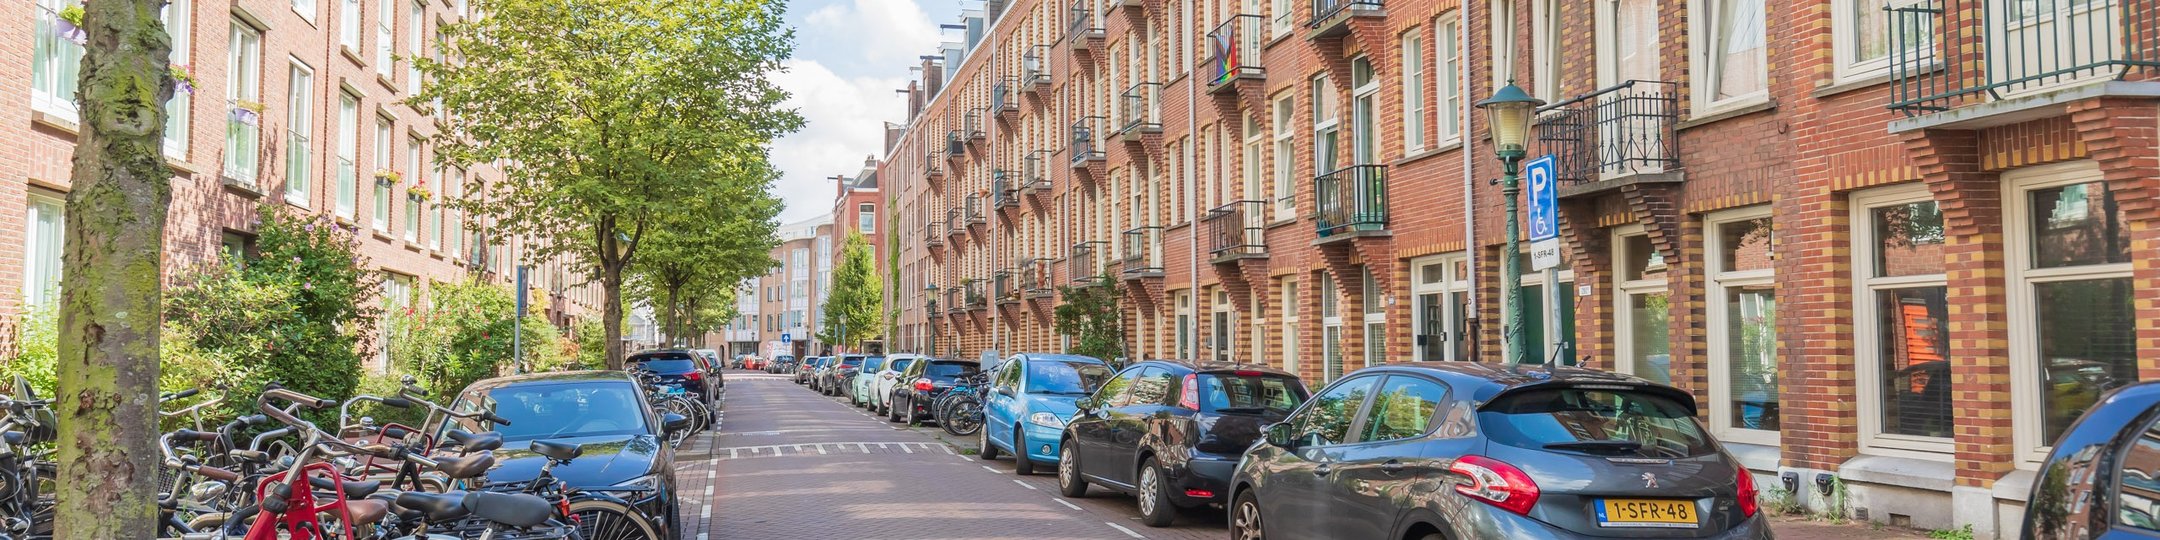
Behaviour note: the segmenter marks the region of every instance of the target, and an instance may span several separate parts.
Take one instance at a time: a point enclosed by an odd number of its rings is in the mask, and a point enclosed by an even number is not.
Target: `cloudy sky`
[[[792,0],[786,17],[796,30],[797,49],[787,71],[775,77],[792,95],[789,105],[798,109],[807,121],[805,128],[774,143],[771,156],[784,175],[775,187],[787,206],[780,219],[790,223],[829,212],[835,195],[831,176],[858,174],[865,157],[883,154],[883,123],[904,121],[905,98],[894,91],[905,88],[918,56],[932,53],[939,40],[938,22],[951,22],[958,16],[960,0]]]

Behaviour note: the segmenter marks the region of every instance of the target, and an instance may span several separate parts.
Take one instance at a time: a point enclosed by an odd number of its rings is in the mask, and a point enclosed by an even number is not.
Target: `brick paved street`
[[[1068,500],[1056,495],[1054,475],[1014,476],[1010,458],[986,462],[959,450],[973,447],[974,441],[948,441],[937,427],[901,427],[794,384],[790,378],[753,372],[729,372],[722,427],[685,444],[679,453],[678,469],[687,540],[892,539],[1225,539],[1225,520],[1219,511],[1186,517],[1170,528],[1152,529],[1138,523],[1132,498],[1096,493],[1087,499]]]

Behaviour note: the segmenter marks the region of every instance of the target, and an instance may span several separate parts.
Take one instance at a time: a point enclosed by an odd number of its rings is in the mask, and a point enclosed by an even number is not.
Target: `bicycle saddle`
[[[499,432],[489,431],[476,433],[453,429],[446,434],[447,438],[451,440],[465,452],[476,452],[499,449],[503,441],[502,437]]]
[[[515,527],[529,527],[545,523],[553,514],[553,505],[546,499],[531,494],[477,491],[467,493],[461,506],[474,516]]]
[[[350,500],[345,503],[345,509],[356,527],[373,525],[389,514],[389,505],[379,500],[367,499]]]
[[[350,499],[359,499],[366,498],[378,491],[381,485],[381,481],[369,481],[347,480],[335,485],[329,479],[321,477],[312,477],[308,480],[313,487],[326,490],[341,485],[345,498]]]
[[[436,469],[453,479],[463,479],[479,477],[484,474],[495,465],[495,459],[491,452],[484,452],[476,455],[466,456],[444,456],[431,458],[437,462]]]
[[[405,492],[398,495],[395,500],[397,507],[419,512],[427,523],[439,523],[458,519],[469,515],[470,511],[463,506],[463,502],[466,497],[466,492],[454,491],[440,494],[421,492]]]
[[[530,445],[530,449],[536,453],[558,462],[566,462],[582,455],[582,445],[542,440],[534,440]]]

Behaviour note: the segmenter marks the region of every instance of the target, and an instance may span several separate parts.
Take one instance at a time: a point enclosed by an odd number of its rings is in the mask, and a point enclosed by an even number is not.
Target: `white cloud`
[[[884,122],[904,120],[906,101],[894,91],[905,88],[917,56],[931,51],[937,43],[937,29],[921,8],[910,0],[845,0],[811,10],[797,34],[801,55],[788,63],[789,70],[772,79],[792,94],[786,105],[797,109],[807,122],[803,129],[774,142],[771,158],[784,175],[774,189],[787,205],[781,220],[794,221],[830,212],[835,194],[831,176],[858,174],[865,157],[884,154]]]
[[[809,53],[830,58],[812,58],[846,71],[857,66],[881,72],[904,72],[907,66],[914,65],[918,56],[932,52],[939,38],[939,31],[922,8],[912,0],[838,0],[811,11],[805,18],[805,25],[798,34]]]

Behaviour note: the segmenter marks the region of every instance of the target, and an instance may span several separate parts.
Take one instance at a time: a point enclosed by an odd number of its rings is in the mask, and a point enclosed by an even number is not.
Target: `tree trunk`
[[[682,313],[680,306],[679,285],[669,284],[667,288],[666,313],[668,313],[667,329],[668,339],[671,344],[681,338]]]
[[[169,72],[170,43],[158,16],[162,0],[101,0],[85,5],[88,40],[77,97],[81,129],[74,158],[66,222],[57,361],[58,391],[53,403],[59,422],[56,533],[59,539],[151,538],[154,534],[160,460],[155,399],[159,369],[162,249],[172,179],[161,150],[166,115],[162,106],[173,92]]]
[[[606,342],[604,346],[606,368],[612,370],[623,370],[625,355],[623,336],[624,311],[621,303],[622,273],[619,261],[612,263],[603,260],[602,282],[604,294],[603,325]]]

